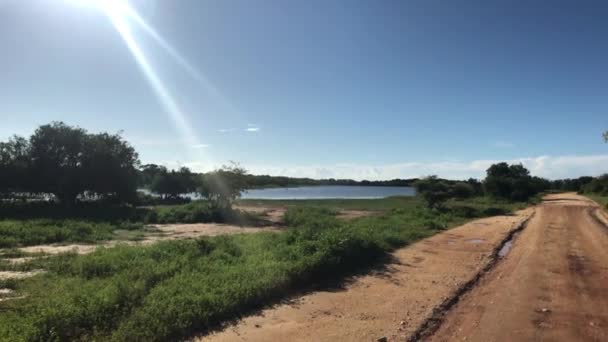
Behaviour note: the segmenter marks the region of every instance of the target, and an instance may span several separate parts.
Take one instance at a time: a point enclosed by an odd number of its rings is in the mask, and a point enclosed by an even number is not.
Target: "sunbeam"
[[[149,63],[147,58],[139,46],[135,41],[128,25],[122,16],[113,14],[110,11],[109,16],[111,21],[125,42],[128,48],[134,57],[142,71],[163,105],[180,131],[184,134],[186,142],[191,145],[199,144],[199,142],[178,105],[168,91]]]
[[[234,105],[226,99],[223,95],[213,84],[209,79],[198,70],[182,56],[153,28],[131,7],[127,5],[124,9],[126,15],[136,23],[142,29],[148,34],[174,59],[176,63],[186,71],[191,77],[202,85],[212,97],[233,114],[238,114],[238,112]]]

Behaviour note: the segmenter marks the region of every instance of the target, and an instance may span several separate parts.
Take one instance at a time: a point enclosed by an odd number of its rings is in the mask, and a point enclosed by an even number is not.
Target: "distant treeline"
[[[524,200],[542,191],[553,190],[608,194],[608,176],[592,177],[583,177],[553,181],[533,176],[521,164],[509,165],[505,163],[494,164],[487,171],[487,177],[483,180],[454,181],[431,177],[423,179],[397,179],[382,181],[357,181],[349,179],[316,179],[249,174],[236,163],[208,173],[195,173],[184,167],[174,170],[155,164],[142,165],[134,148],[118,134],[94,133],[59,122],[54,122],[40,127],[28,138],[15,136],[4,142],[0,142],[0,199],[11,200],[49,199],[67,204],[83,201],[105,201],[117,203],[144,204],[148,201],[157,201],[154,197],[141,195],[137,192],[137,188],[146,188],[166,201],[181,201],[185,194],[196,192],[219,207],[226,207],[239,196],[242,191],[249,188],[286,187],[321,185],[398,186],[416,186],[420,193],[425,192],[440,197],[465,197],[475,195],[488,195],[516,201]]]
[[[358,181],[350,179],[336,179],[332,178],[326,179],[296,178],[282,176],[256,175],[249,174],[245,177],[247,182],[251,188],[262,188],[285,187],[311,186],[332,185],[363,186],[404,186],[402,187],[412,186],[417,179],[399,179],[376,181],[372,181],[366,180]]]
[[[348,179],[336,179],[332,178],[326,179],[298,178],[282,176],[258,175],[246,174],[244,179],[247,183],[249,188],[268,188],[289,187],[310,186],[333,185],[366,186],[404,186],[402,187],[412,186],[418,180],[417,178],[407,179],[398,179],[374,181],[365,180],[359,181]],[[151,189],[153,185],[154,176],[163,169],[163,166],[154,164],[146,164],[141,167],[140,171],[139,183],[141,187]]]

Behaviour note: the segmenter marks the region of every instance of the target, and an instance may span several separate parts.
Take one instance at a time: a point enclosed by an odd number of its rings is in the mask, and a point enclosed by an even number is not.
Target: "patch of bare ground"
[[[349,279],[342,287],[313,292],[299,297],[288,303],[280,304],[243,319],[234,325],[228,326],[222,331],[198,338],[202,341],[350,341],[405,340],[417,331],[421,325],[434,315],[435,308],[450,298],[468,282],[481,272],[493,259],[494,251],[508,236],[533,214],[534,210],[530,208],[518,212],[514,215],[485,218],[457,227],[396,251],[392,255],[392,261],[385,269]]]
[[[340,210],[337,216],[339,219],[350,220],[363,217],[366,217],[379,214],[379,212],[370,211],[366,210]]]
[[[260,215],[262,219],[267,221],[273,224],[282,224],[284,215],[286,211],[286,207],[256,206],[235,206],[235,210],[236,209],[244,211],[251,213]]]
[[[201,223],[199,224],[174,224],[154,225],[150,226],[139,241],[114,240],[101,242],[97,244],[58,244],[38,245],[19,248],[23,252],[30,253],[55,254],[66,253],[87,254],[91,253],[101,246],[106,247],[112,247],[119,244],[134,245],[148,245],[159,241],[172,240],[194,239],[207,236],[256,233],[265,231],[276,232],[283,230],[277,226],[256,227],[238,226],[225,224],[209,223]],[[14,262],[25,262],[28,258],[17,258]],[[11,262],[11,259],[5,259]]]
[[[144,241],[172,240],[181,239],[191,239],[206,236],[256,233],[264,231],[276,232],[282,230],[279,228],[274,226],[260,227],[252,227],[213,223],[206,223],[202,224],[176,224],[154,225],[150,227],[156,229],[158,233],[145,235]]]
[[[25,272],[11,271],[0,271],[0,280],[15,279],[22,279],[31,277],[44,272],[43,270],[36,270],[32,271]]]
[[[287,209],[286,207],[282,206],[273,207],[271,206],[244,206],[237,206],[234,208],[241,210],[260,215],[262,219],[267,221],[273,224],[282,225],[283,223],[283,218]],[[380,214],[376,211],[362,210],[351,210],[339,209],[337,216],[339,219],[348,220]]]

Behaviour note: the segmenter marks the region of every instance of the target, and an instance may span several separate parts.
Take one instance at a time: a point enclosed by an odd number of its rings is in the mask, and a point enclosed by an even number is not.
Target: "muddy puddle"
[[[520,233],[516,233],[514,234],[513,234],[512,238],[506,242],[505,243],[499,251],[497,256],[501,258],[506,256],[511,250],[512,249],[514,240],[516,239],[519,234]]]

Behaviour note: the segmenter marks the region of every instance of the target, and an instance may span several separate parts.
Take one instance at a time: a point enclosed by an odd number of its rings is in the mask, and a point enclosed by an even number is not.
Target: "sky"
[[[600,136],[608,126],[608,3],[604,1],[401,1],[336,0],[328,1],[170,0],[81,0],[0,0],[0,140],[15,134],[29,136],[37,126],[58,120],[93,131],[119,132],[136,147],[142,162],[206,171],[235,160],[253,173],[324,178],[383,179],[416,177],[433,174],[448,178],[483,177],[488,166],[495,161],[522,162],[535,175],[554,179],[608,173],[608,147]]]

